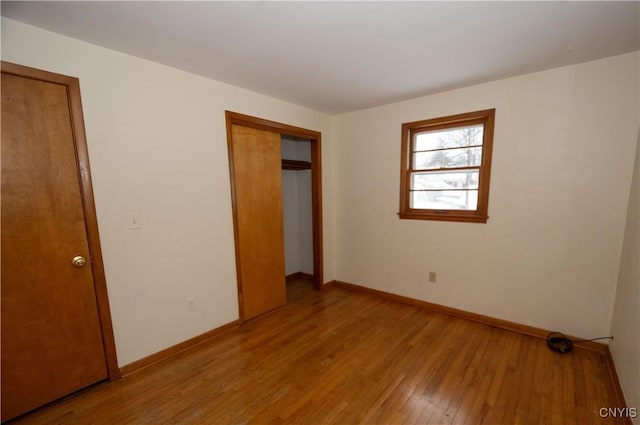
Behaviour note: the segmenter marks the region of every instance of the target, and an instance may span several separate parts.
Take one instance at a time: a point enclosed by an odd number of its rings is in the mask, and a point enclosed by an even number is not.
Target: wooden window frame
[[[402,124],[400,195],[400,201],[399,218],[404,219],[410,219],[467,222],[486,223],[488,218],[488,207],[495,114],[495,108],[478,111],[406,123]],[[412,166],[412,146],[415,135],[422,132],[463,127],[479,124],[484,125],[481,163],[479,167],[478,196],[477,210],[418,209],[410,207],[411,176],[415,171]]]

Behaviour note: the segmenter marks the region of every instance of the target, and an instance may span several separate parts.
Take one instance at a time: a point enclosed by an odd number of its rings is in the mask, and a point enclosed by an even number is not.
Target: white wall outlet
[[[141,228],[140,217],[140,213],[129,213],[127,217],[128,217],[128,226],[129,230],[138,230]]]
[[[437,283],[437,273],[435,272],[429,272],[428,279],[430,283]]]
[[[192,312],[196,310],[196,301],[195,297],[190,297],[186,299],[186,307],[188,312]]]

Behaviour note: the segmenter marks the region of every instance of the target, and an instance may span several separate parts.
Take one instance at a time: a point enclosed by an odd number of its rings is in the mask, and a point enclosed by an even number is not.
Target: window
[[[477,222],[486,223],[487,219],[492,145],[495,109],[480,111],[402,124],[401,178],[400,183],[400,218],[434,220]]]

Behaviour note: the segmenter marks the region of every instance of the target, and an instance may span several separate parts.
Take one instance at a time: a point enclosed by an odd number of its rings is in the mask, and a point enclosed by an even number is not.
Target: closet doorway
[[[321,138],[322,133],[232,112],[226,111],[227,134],[233,216],[240,319],[247,320],[286,304],[285,256],[284,245],[284,221],[282,207],[282,158],[281,139],[309,143],[309,162],[311,182],[311,204],[313,271],[312,280],[315,289],[320,290],[323,284],[322,267]]]
[[[311,144],[309,140],[283,135],[281,139],[283,210],[285,258],[285,271],[287,283],[296,281],[311,282],[314,273],[313,260],[313,239],[311,183]]]

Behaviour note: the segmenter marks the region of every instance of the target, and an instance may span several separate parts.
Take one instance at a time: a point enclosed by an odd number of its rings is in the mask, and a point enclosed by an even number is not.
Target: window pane
[[[418,151],[467,146],[482,145],[483,137],[483,124],[433,131],[416,134],[415,139],[414,151]]]
[[[437,189],[478,189],[479,170],[468,170],[470,171],[440,172],[433,172],[413,173],[411,176],[411,190]]]
[[[410,208],[417,209],[459,210],[477,210],[478,190],[464,190],[462,191],[412,191],[410,199]]]
[[[482,157],[482,147],[476,147],[474,148],[466,148],[441,151],[423,152],[415,153],[413,157],[414,161],[413,165],[413,169],[433,169],[459,167],[472,166],[480,166]]]

